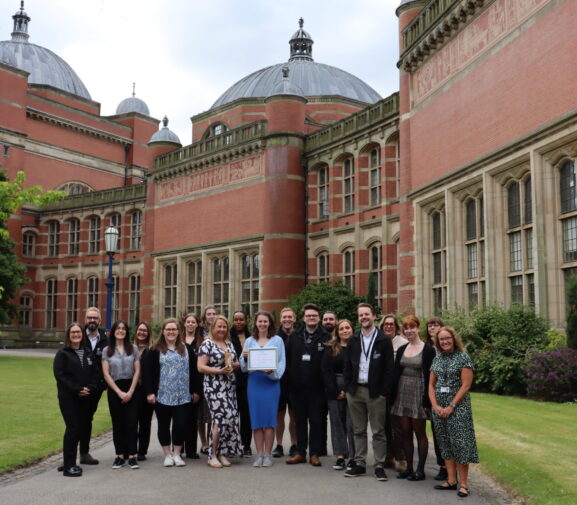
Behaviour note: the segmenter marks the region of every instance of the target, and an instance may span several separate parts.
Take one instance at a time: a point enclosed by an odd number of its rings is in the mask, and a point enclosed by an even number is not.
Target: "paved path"
[[[443,505],[462,502],[468,505],[507,505],[513,503],[495,483],[474,467],[471,472],[471,496],[465,500],[457,497],[456,492],[435,491],[431,476],[435,474],[434,455],[429,456],[430,463],[426,469],[428,480],[420,482],[410,482],[396,479],[394,471],[387,469],[389,482],[376,482],[370,471],[366,476],[352,479],[331,468],[334,458],[322,457],[323,466],[319,469],[307,464],[287,466],[284,458],[274,460],[275,464],[270,468],[252,468],[252,459],[237,459],[231,468],[213,469],[207,466],[205,458],[198,460],[187,460],[187,466],[182,468],[163,468],[161,453],[154,427],[148,461],[142,462],[139,471],[125,467],[115,471],[110,468],[114,454],[110,434],[103,435],[94,441],[91,453],[101,461],[96,467],[84,466],[84,475],[79,478],[64,478],[56,469],[62,460],[60,455],[53,456],[40,463],[0,477],[0,505],[117,505],[213,504],[256,505],[394,505]],[[107,408],[105,401],[98,408]]]

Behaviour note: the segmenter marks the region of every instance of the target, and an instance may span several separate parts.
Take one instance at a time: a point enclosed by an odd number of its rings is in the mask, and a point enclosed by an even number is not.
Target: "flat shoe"
[[[406,470],[399,472],[397,475],[397,479],[408,479],[413,473],[414,472],[407,470]]]
[[[412,481],[421,481],[426,479],[426,477],[424,473],[420,471],[417,471],[407,477],[407,480]]]
[[[467,487],[463,486],[459,486],[459,489],[457,495],[460,497],[468,497],[469,495],[469,491]],[[460,491],[463,489],[465,492]]]
[[[222,465],[222,466],[226,467],[230,467],[231,466],[231,462],[223,455],[221,455],[217,456],[218,459]]]
[[[217,459],[213,457],[214,458],[209,459],[207,463],[210,466],[213,468],[222,468],[223,466]]]
[[[434,489],[439,490],[457,490],[457,483],[452,484],[452,485],[447,481],[442,484],[436,485],[435,484]]]

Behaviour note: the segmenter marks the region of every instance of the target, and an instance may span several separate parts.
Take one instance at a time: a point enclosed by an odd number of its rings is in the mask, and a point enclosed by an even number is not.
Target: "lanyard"
[[[369,361],[369,357],[373,344],[375,338],[377,333],[377,329],[375,328],[374,327],[371,337],[370,342],[368,348],[365,348],[365,338],[361,331],[361,341],[362,351],[365,357],[366,361]]]

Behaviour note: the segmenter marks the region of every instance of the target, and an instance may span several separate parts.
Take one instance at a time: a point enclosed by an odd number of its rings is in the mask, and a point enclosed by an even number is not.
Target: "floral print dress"
[[[203,386],[204,394],[211,414],[212,424],[208,439],[208,458],[216,457],[212,453],[212,431],[216,423],[220,436],[220,442],[216,453],[228,456],[241,456],[243,448],[240,435],[240,426],[236,395],[236,381],[234,371],[227,374],[205,374]],[[238,360],[232,342],[226,341],[227,351],[220,348],[214,341],[206,339],[199,348],[199,356],[208,355],[208,366],[218,368],[224,368],[225,351],[231,353],[233,360]]]

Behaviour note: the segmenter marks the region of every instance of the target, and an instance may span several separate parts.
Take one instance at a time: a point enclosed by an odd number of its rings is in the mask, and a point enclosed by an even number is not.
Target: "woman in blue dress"
[[[248,386],[248,398],[251,424],[257,453],[257,458],[252,466],[259,467],[270,467],[273,463],[271,454],[274,440],[279,399],[280,395],[280,380],[284,372],[286,364],[284,343],[281,337],[275,334],[275,325],[272,315],[265,311],[258,311],[254,318],[253,335],[246,340],[240,362],[242,370],[249,371]],[[276,348],[277,358],[277,368],[273,370],[248,370],[248,355],[250,349],[265,348]]]

